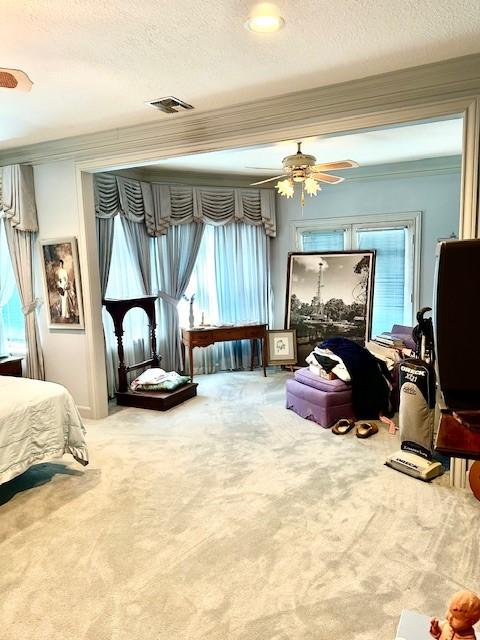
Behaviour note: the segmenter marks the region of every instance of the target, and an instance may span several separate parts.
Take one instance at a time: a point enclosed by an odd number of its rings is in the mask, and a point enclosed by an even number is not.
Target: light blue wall
[[[438,239],[448,237],[452,233],[458,234],[460,197],[460,159],[456,157],[356,169],[357,175],[350,173],[352,179],[338,185],[326,185],[316,197],[306,196],[303,218],[298,193],[292,200],[277,196],[277,237],[272,240],[271,249],[272,283],[274,298],[274,328],[283,328],[285,309],[287,257],[289,251],[296,250],[294,238],[295,222],[309,220],[320,220],[325,218],[385,214],[385,220],[392,214],[411,211],[422,211],[422,234],[420,276],[420,306],[431,306],[432,299],[436,244]]]

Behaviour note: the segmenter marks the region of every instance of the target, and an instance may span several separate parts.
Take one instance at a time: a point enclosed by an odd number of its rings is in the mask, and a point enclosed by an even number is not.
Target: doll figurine
[[[449,603],[445,621],[440,623],[437,618],[432,618],[430,628],[430,632],[431,636],[440,640],[476,640],[476,637],[473,625],[480,620],[480,598],[470,591],[462,591],[454,594]]]

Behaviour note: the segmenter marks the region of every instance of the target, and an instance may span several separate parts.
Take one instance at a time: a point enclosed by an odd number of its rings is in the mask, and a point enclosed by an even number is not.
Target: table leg
[[[191,381],[193,381],[193,349],[191,345],[189,345],[189,361],[190,373]]]
[[[255,339],[251,339],[251,360],[250,371],[253,371],[254,366],[254,362],[255,348],[256,343]]]
[[[183,365],[182,372],[185,376],[186,374],[186,354],[185,345],[182,339],[181,344],[181,349],[182,361]]]
[[[262,360],[264,377],[268,376],[267,375],[266,373],[267,357],[267,340],[265,335],[262,339]]]

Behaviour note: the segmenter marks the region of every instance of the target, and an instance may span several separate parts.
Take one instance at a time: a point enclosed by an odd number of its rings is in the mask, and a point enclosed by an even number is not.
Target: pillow
[[[172,391],[190,382],[190,376],[183,376],[173,371],[168,377],[168,378],[161,382],[152,384],[138,384],[134,390],[139,391]]]

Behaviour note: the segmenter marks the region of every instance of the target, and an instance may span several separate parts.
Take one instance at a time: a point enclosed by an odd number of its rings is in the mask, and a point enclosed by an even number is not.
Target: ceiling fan
[[[263,184],[275,180],[279,180],[275,187],[280,195],[288,198],[292,198],[294,194],[295,183],[302,183],[301,203],[303,208],[304,200],[304,192],[312,196],[317,194],[321,189],[320,182],[331,184],[336,184],[342,182],[344,178],[326,173],[326,171],[347,169],[359,167],[358,163],[351,160],[347,160],[317,164],[315,156],[302,153],[301,148],[301,142],[297,142],[298,149],[296,154],[290,155],[285,157],[282,162],[283,166],[283,174],[253,183],[251,186]]]
[[[0,68],[0,88],[15,90],[25,91],[27,92],[31,90],[33,83],[25,72],[17,69],[4,68]]]

